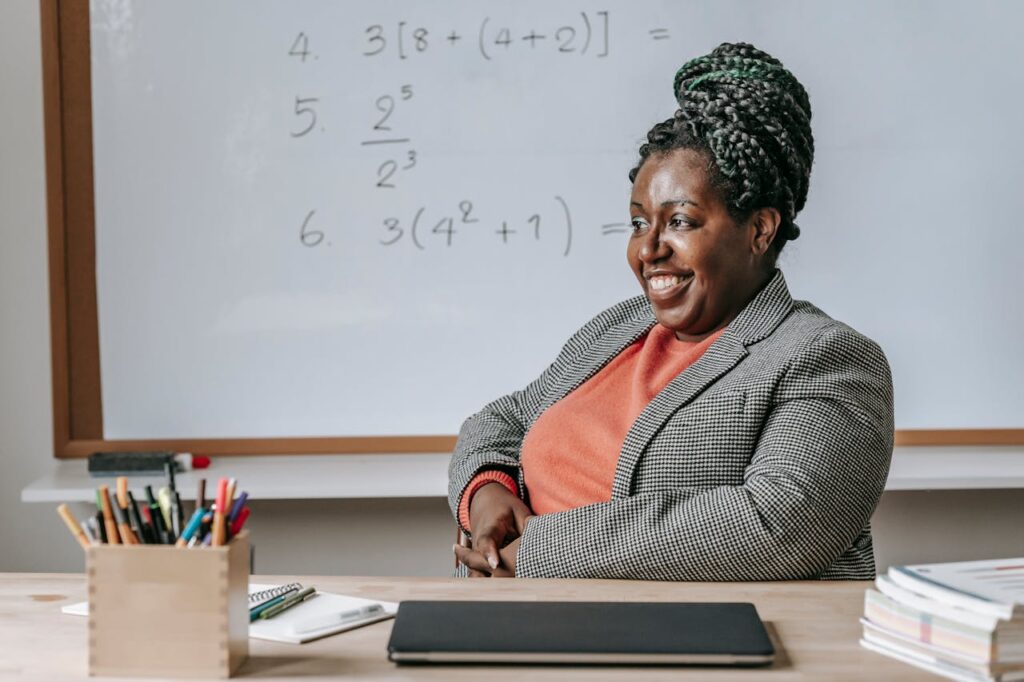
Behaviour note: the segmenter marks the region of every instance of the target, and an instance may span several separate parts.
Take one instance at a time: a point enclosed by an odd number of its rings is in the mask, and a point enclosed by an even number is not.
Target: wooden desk
[[[399,667],[387,662],[385,648],[392,625],[388,621],[300,646],[251,640],[251,655],[239,676],[275,680],[301,677],[305,679],[446,680],[628,680],[636,682],[644,680],[932,680],[936,677],[858,647],[865,582],[717,583],[661,583],[612,581],[484,580],[259,576],[253,582],[283,583],[296,579],[324,590],[395,601],[412,598],[439,599],[682,601],[753,601],[777,647],[777,661],[772,667],[755,669],[568,667],[505,667],[457,666]],[[0,574],[0,679],[87,680],[86,619],[59,613],[62,605],[86,599],[85,576],[65,574]]]

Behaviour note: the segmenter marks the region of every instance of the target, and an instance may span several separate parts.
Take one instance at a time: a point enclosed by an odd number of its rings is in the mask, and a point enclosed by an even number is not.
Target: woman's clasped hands
[[[476,490],[470,503],[470,514],[473,544],[472,548],[454,545],[453,550],[459,562],[466,566],[470,577],[514,577],[516,572],[516,558],[520,543],[520,539],[533,512],[522,500],[499,483],[489,483]]]

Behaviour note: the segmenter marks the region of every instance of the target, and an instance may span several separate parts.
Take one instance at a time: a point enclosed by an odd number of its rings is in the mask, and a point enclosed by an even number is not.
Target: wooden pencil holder
[[[105,544],[87,549],[89,617],[89,676],[221,678],[230,677],[248,656],[248,585],[250,554],[248,534],[243,531],[225,546],[187,549],[161,545],[130,546]]]

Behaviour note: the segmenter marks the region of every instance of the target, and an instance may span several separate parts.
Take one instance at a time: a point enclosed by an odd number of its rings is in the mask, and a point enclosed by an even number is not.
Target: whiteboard
[[[727,40],[751,42],[783,60],[805,85],[812,101],[816,159],[800,240],[788,245],[780,262],[793,292],[880,342],[894,368],[897,428],[996,428],[1022,425],[1022,251],[1015,243],[1024,206],[1024,136],[1021,131],[1024,4],[1013,2],[684,2],[400,1],[355,2],[262,0],[133,2],[92,0],[91,15],[96,261],[104,435],[107,439],[449,434],[484,403],[530,381],[551,361],[570,334],[597,312],[640,291],[625,262],[629,185],[626,175],[650,126],[673,113],[672,78],[679,65]]]

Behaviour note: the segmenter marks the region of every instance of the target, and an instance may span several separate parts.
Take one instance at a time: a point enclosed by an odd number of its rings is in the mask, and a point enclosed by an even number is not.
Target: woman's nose
[[[643,238],[640,249],[639,254],[640,259],[646,262],[658,260],[665,256],[665,245],[661,237],[661,230],[653,226]]]

